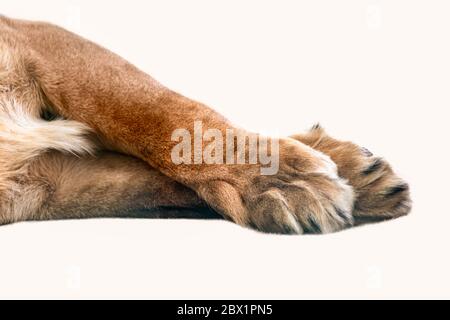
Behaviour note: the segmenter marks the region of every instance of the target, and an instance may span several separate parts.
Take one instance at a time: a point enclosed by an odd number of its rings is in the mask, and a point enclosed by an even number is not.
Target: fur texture
[[[239,224],[267,232],[286,233],[325,233],[343,229],[360,222],[367,222],[400,216],[410,211],[409,189],[383,160],[370,156],[356,145],[330,138],[318,126],[306,134],[280,140],[279,162],[279,172],[272,176],[260,176],[261,164],[229,165],[174,165],[169,156],[174,143],[170,138],[172,132],[184,124],[200,120],[206,128],[213,128],[225,132],[228,127],[240,131],[211,108],[173,92],[113,53],[58,27],[46,23],[23,21],[0,17],[0,223],[37,219],[56,219],[112,216],[155,217],[183,217],[224,218]]]

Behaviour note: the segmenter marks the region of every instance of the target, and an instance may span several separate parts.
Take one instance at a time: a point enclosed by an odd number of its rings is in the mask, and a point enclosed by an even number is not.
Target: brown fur
[[[77,157],[60,151],[50,151],[44,148],[9,175],[1,176],[6,167],[0,169],[0,182],[7,186],[0,194],[0,223],[33,219],[77,218],[103,216],[163,216],[214,217],[216,212],[226,219],[263,231],[283,233],[328,232],[343,229],[353,224],[353,216],[370,219],[389,218],[405,214],[410,210],[407,186],[397,178],[384,161],[371,168],[374,158],[365,156],[357,146],[329,138],[319,129],[280,141],[280,165],[278,173],[272,176],[260,176],[260,164],[226,165],[176,165],[171,161],[170,152],[175,144],[170,138],[173,131],[180,127],[190,128],[195,121],[201,120],[205,127],[219,129],[224,133],[227,128],[236,128],[219,114],[204,105],[173,92],[113,53],[58,27],[45,23],[22,21],[0,17],[0,94],[17,100],[30,115],[37,117],[47,113],[64,117],[67,126],[85,125],[91,130],[79,129],[78,139],[85,139],[99,150],[95,156],[84,155]],[[329,162],[324,154],[328,154],[337,165],[340,177],[334,175]]]
[[[338,172],[341,177],[345,178],[355,191],[355,202],[353,210],[353,214],[356,224],[386,220],[399,217],[409,213],[411,206],[409,187],[405,182],[396,175],[390,166],[384,159],[375,156],[368,150],[348,141],[340,141],[328,136],[321,127],[315,126],[307,134],[297,134],[292,137],[328,155],[338,165]]]

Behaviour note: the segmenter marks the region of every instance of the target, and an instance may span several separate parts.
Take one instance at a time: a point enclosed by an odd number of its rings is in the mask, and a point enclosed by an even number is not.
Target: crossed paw
[[[235,178],[228,180],[214,179],[200,189],[200,193],[209,204],[216,204],[215,209],[234,222],[264,232],[288,234],[317,233],[326,233],[338,231],[356,225],[390,219],[405,215],[410,211],[411,205],[408,185],[395,174],[388,163],[381,158],[372,155],[369,151],[350,142],[343,142],[330,137],[319,126],[315,126],[308,133],[295,135],[289,138],[280,140],[279,160],[279,171],[273,175],[260,175],[258,167],[246,166],[233,167],[227,176]]]

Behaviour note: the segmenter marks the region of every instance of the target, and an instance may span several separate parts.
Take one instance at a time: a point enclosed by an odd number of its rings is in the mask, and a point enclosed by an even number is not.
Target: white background
[[[103,220],[23,223],[0,228],[0,298],[305,298],[450,298],[450,284],[448,180],[449,153],[448,149],[450,93],[450,5],[448,1],[377,0],[333,1],[210,1],[82,1],[18,1],[0,0],[0,13],[15,17],[52,21],[93,40],[120,54],[171,88],[214,107],[242,126],[267,133],[284,135],[300,131],[319,121],[335,136],[353,140],[386,157],[411,185],[414,205],[411,215],[395,221],[358,228],[327,236],[278,236],[261,234],[221,221]]]

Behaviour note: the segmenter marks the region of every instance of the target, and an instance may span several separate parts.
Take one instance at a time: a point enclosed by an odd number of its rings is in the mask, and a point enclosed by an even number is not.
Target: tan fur
[[[349,141],[340,141],[328,136],[322,128],[317,126],[309,132],[305,134],[297,134],[292,137],[328,155],[337,164],[339,175],[347,180],[353,187],[355,191],[355,204],[353,210],[353,214],[357,224],[360,224],[390,219],[406,215],[411,210],[411,204],[409,188],[408,184],[396,175],[388,163],[383,159],[373,155],[366,149],[360,147]]]
[[[179,127],[188,127],[196,120],[203,121],[204,127],[217,129],[223,132],[229,128],[240,130],[210,108],[173,92],[116,55],[86,40],[50,24],[15,20],[0,16],[0,160],[0,223],[34,219],[78,218],[104,216],[158,216],[217,217],[214,211],[231,221],[263,231],[280,233],[331,232],[352,226],[354,215],[393,217],[405,213],[410,209],[399,209],[396,202],[401,194],[407,198],[405,190],[392,190],[400,181],[385,163],[358,178],[368,164],[354,148],[329,138],[317,130],[303,136],[281,139],[279,155],[280,161],[278,174],[271,176],[260,176],[261,164],[229,165],[176,165],[171,161],[170,152],[175,143],[170,138],[172,132]],[[47,112],[62,118],[50,121],[42,119]],[[377,195],[384,192],[384,197],[371,195],[370,190],[376,190]],[[98,150],[95,156],[89,155],[94,149]]]

